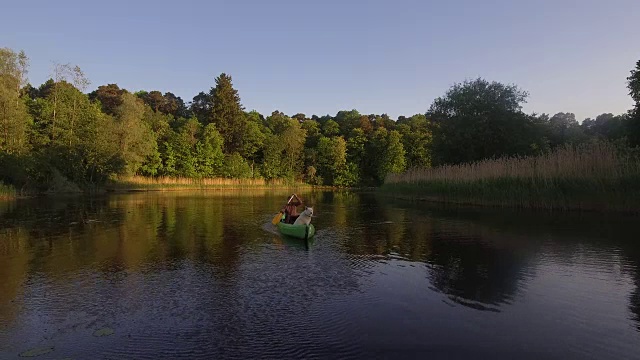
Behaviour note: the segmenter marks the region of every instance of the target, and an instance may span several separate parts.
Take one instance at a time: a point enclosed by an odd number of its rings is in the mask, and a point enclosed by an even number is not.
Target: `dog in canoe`
[[[300,214],[296,220],[295,219],[294,225],[309,225],[311,221],[311,219],[313,215],[313,208],[311,207],[305,207],[305,210]]]

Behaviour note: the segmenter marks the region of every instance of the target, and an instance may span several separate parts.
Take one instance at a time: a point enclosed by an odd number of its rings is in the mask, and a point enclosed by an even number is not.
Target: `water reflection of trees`
[[[259,254],[261,246],[272,237],[261,229],[286,200],[288,192],[275,196],[269,192],[256,193],[245,191],[214,194],[193,193],[149,194],[145,193],[107,196],[96,198],[36,199],[16,203],[2,208],[0,239],[0,278],[10,280],[0,282],[0,305],[9,304],[20,296],[29,278],[44,277],[64,288],[78,273],[97,274],[112,284],[118,284],[132,273],[153,274],[164,271],[183,271],[195,266],[198,275],[204,283],[215,281],[216,286],[199,288],[198,300],[218,313],[222,303],[240,295],[234,289],[245,279],[242,268],[248,266],[243,258],[253,251]],[[358,286],[353,274],[341,268],[341,279],[334,279],[324,285],[350,291]],[[8,322],[15,317],[16,306],[0,306],[0,320]],[[321,204],[322,192],[302,194],[306,203]],[[82,298],[69,295],[67,307],[72,308],[81,303]],[[226,287],[225,294],[210,294],[221,286]],[[304,278],[317,278],[297,271],[302,285]],[[110,294],[105,301],[110,298],[117,302],[117,294]],[[213,302],[201,298],[206,292]],[[269,265],[269,269],[276,272],[281,269]],[[318,269],[332,266],[319,264]]]
[[[614,246],[622,250],[620,260],[611,255],[610,266],[619,266],[635,280],[636,288],[629,298],[629,308],[640,330],[640,251],[636,241],[640,236],[640,227],[632,227],[630,218],[579,214],[519,214],[503,210],[452,208],[392,201],[372,195],[349,192],[310,192],[302,195],[306,204],[313,205],[318,216],[315,221],[320,239],[330,230],[341,234],[339,243],[323,242],[321,246],[337,246],[338,251],[348,253],[356,266],[367,266],[368,259],[398,257],[404,260],[424,263],[430,286],[456,302],[479,309],[497,309],[517,295],[535,270],[536,256],[544,251],[567,264],[579,261],[583,245],[606,251]],[[285,192],[275,197],[268,194],[234,193],[205,196],[196,193],[179,195],[133,194],[87,199],[41,199],[4,206],[0,218],[0,279],[9,279],[0,283],[0,303],[7,304],[19,296],[26,280],[41,273],[54,278],[83,269],[98,269],[108,281],[124,271],[152,271],[160,267],[170,270],[180,268],[186,262],[206,265],[208,274],[220,284],[232,287],[248,270],[247,251],[265,242],[274,243],[273,236],[260,229],[282,205],[289,193]],[[317,258],[313,263],[315,275],[295,275],[309,283],[317,281],[317,274],[328,273],[340,274],[327,287],[347,291],[358,286],[351,268],[335,270],[336,259]],[[302,243],[282,241],[283,249],[306,251]],[[13,319],[12,307],[0,307],[0,321]],[[285,271],[274,266],[250,270],[257,273]],[[211,304],[212,308],[234,296],[233,291]],[[265,283],[278,284],[275,279],[261,279]],[[324,252],[313,253],[313,248],[309,251],[319,258]],[[215,300],[223,295],[211,295]],[[299,294],[306,297],[318,294]]]
[[[552,256],[555,262],[568,265],[584,261],[585,249],[596,250],[588,255],[597,257],[600,264],[610,263],[611,267],[620,266],[620,259],[608,250],[621,245],[621,241],[640,238],[639,229],[631,230],[634,219],[615,215],[568,213],[522,213],[501,209],[457,208],[420,203],[400,202],[372,195],[362,195],[354,199],[344,196],[332,196],[332,203],[336,226],[345,228],[347,240],[341,245],[360,265],[361,259],[386,258],[400,256],[403,260],[425,262],[431,287],[463,305],[485,310],[496,310],[503,304],[511,301],[535,273],[540,256]],[[630,300],[630,309],[639,317],[640,290],[636,290]],[[640,265],[623,264],[623,267],[638,272]],[[640,256],[633,255],[627,245],[625,253],[636,261]],[[343,208],[351,208],[346,213],[339,212]]]
[[[449,296],[453,301],[482,310],[489,309],[486,305],[498,305],[510,301],[517,292],[523,278],[524,269],[528,266],[527,259],[515,255],[511,250],[492,246],[484,239],[476,235],[469,234],[462,238],[452,238],[451,234],[434,232],[432,236],[431,255],[428,260],[431,265],[429,269],[429,277],[433,288]]]

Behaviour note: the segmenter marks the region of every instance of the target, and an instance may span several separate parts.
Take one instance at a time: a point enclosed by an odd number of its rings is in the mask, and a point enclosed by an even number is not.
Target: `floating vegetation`
[[[54,349],[54,347],[43,347],[39,348],[35,348],[24,352],[19,354],[20,357],[34,357],[46,354],[52,352]]]
[[[114,334],[114,330],[112,328],[106,327],[95,331],[93,334],[93,335],[97,337],[108,336]]]

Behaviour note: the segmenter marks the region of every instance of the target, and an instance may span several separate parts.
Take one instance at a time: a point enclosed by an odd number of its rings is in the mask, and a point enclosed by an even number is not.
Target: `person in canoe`
[[[289,201],[280,211],[284,213],[285,217],[283,222],[289,224],[293,224],[299,216],[298,212],[297,207],[303,205],[302,201],[297,195],[293,194],[290,198]]]

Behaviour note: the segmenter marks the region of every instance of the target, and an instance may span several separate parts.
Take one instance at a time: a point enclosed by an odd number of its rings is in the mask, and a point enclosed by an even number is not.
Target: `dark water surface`
[[[310,243],[280,237],[269,222],[288,194],[267,191],[229,192],[140,193],[93,198],[35,199],[0,203],[0,359],[39,354],[35,359],[60,359],[365,358],[620,359],[640,358],[640,217],[594,214],[552,214],[414,204],[370,194],[318,192],[302,194],[314,206],[317,235]]]

